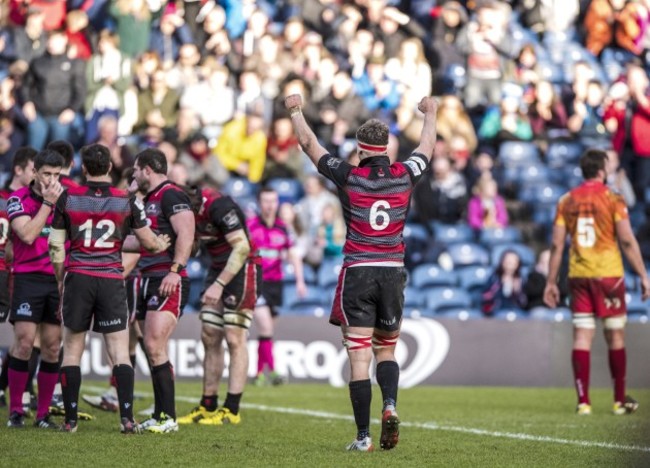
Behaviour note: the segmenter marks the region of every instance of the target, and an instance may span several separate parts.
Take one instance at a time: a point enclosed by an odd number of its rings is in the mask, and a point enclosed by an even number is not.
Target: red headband
[[[382,152],[382,153],[387,151],[387,145],[371,145],[357,140],[358,146],[359,149],[370,152],[378,152],[376,153]]]

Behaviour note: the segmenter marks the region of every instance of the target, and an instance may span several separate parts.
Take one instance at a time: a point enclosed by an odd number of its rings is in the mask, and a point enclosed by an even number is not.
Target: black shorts
[[[234,311],[239,310],[253,310],[258,299],[261,283],[261,266],[247,261],[234,278],[223,288],[222,301],[225,309]],[[222,270],[217,270],[211,268],[208,273],[201,296],[205,291],[217,278]]]
[[[129,316],[129,320],[135,319],[135,317],[137,310],[138,298],[140,293],[141,283],[141,279],[140,275],[130,275],[125,281],[126,290],[127,298],[127,305]]]
[[[64,326],[74,332],[83,332],[91,329],[95,332],[105,334],[125,330],[128,326],[129,322],[125,284],[123,279],[97,277],[85,274],[73,272],[68,272],[65,276],[62,302],[63,302],[62,316]]]
[[[261,288],[261,293],[256,304],[258,306],[268,306],[271,312],[274,317],[279,315],[279,308],[282,306],[284,297],[283,292],[283,283],[279,281],[262,281]]]
[[[342,269],[340,273],[334,301],[330,318],[330,324],[374,328],[391,332],[399,330],[401,322],[404,303],[404,289],[407,277],[406,269],[402,267],[355,266]]]
[[[180,287],[169,297],[164,297],[160,296],[159,291],[160,286],[165,276],[156,276],[152,277],[142,277],[137,306],[136,316],[137,320],[145,320],[148,311],[165,311],[170,312],[178,319],[182,316],[183,310],[187,303],[189,298],[190,282],[188,277],[181,277]]]
[[[41,273],[22,273],[13,275],[13,287],[11,304],[10,319],[11,324],[22,321],[60,325],[61,321],[57,318],[59,307],[59,298],[58,285],[55,276]]]
[[[9,271],[0,271],[0,317],[4,317],[1,321],[7,320],[6,319],[10,309],[11,304],[10,287],[10,275]]]

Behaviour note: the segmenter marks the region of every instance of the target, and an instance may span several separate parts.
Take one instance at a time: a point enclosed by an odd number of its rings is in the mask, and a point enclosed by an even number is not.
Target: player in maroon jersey
[[[59,154],[48,149],[38,153],[34,159],[35,179],[30,185],[13,192],[8,200],[7,211],[10,222],[13,248],[13,287],[10,320],[14,325],[14,337],[9,364],[10,416],[8,426],[16,428],[24,427],[24,410],[22,404],[22,395],[29,377],[28,365],[38,328],[40,323],[41,359],[38,375],[38,397],[36,427],[46,429],[59,429],[49,418],[49,405],[58,376],[59,368],[58,358],[61,336],[60,320],[57,315],[59,304],[59,293],[55,276],[47,252],[47,238],[55,204],[63,190],[58,180],[63,161]]]
[[[399,419],[395,410],[399,375],[399,368],[393,353],[398,340],[403,308],[406,273],[403,261],[404,253],[403,230],[409,207],[412,189],[429,164],[435,146],[437,102],[433,97],[424,97],[417,107],[425,115],[420,144],[406,161],[391,164],[387,152],[389,134],[387,125],[375,119],[367,121],[357,131],[357,151],[360,161],[358,168],[330,155],[319,142],[302,115],[302,98],[298,94],[285,98],[285,106],[289,110],[294,128],[301,146],[322,174],[336,184],[343,209],[347,228],[343,267],[340,274],[330,320],[334,324],[340,326],[351,364],[350,393],[357,429],[357,438],[347,446],[347,450],[372,451],[373,447],[369,429],[371,393],[369,370],[373,354],[377,361],[376,376],[383,398],[381,448],[392,449],[399,441]]]
[[[59,180],[64,188],[68,188],[79,187],[79,185],[70,175],[72,169],[74,165],[74,148],[70,143],[64,140],[51,141],[47,146],[47,148],[57,152],[63,157],[64,163]]]
[[[207,249],[212,261],[206,280],[201,309],[202,337],[205,351],[204,358],[203,396],[198,406],[187,415],[178,420],[179,424],[196,423],[210,425],[237,424],[241,422],[239,407],[247,377],[248,359],[247,337],[261,279],[260,259],[248,233],[245,216],[241,209],[231,198],[213,190],[205,190],[201,193],[203,202],[197,218],[197,232]],[[228,391],[223,407],[218,409],[218,388],[224,368],[224,338],[228,347],[230,357]]]
[[[179,187],[167,179],[168,170],[166,156],[158,149],[146,149],[137,155],[134,167],[134,177],[141,192],[146,193],[144,201],[146,215],[153,231],[159,234],[167,234],[173,240],[170,249],[154,255],[143,251],[139,264],[142,275],[142,283],[137,315],[152,369],[152,377],[155,399],[154,416],[141,424],[142,428],[155,433],[165,433],[178,431],[178,425],[176,421],[173,370],[167,352],[168,340],[175,327],[189,296],[189,281],[185,267],[190,256],[195,236],[195,221],[189,196]]]
[[[81,378],[80,362],[84,350],[86,333],[92,327],[93,331],[103,334],[110,359],[114,366],[112,370],[117,386],[122,433],[133,433],[141,431],[133,420],[133,395],[134,375],[128,354],[129,326],[126,291],[123,278],[122,245],[132,229],[141,246],[154,253],[164,251],[169,245],[168,239],[157,237],[147,225],[144,206],[127,192],[111,187],[111,162],[108,148],[96,144],[82,148],[82,170],[88,182],[83,186],[71,187],[59,198],[49,237],[49,252],[61,293],[64,330],[64,356],[60,371],[65,411],[64,432],[76,432],[78,415],[77,407]],[[65,242],[70,241],[67,265]]]

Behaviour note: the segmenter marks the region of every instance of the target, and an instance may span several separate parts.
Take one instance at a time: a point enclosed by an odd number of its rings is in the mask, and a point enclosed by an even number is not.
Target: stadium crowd
[[[499,309],[520,314],[538,304],[539,291],[526,281],[545,269],[535,266],[537,254],[547,242],[558,196],[581,180],[577,160],[585,147],[607,148],[609,155],[608,182],[625,196],[646,260],[650,260],[650,228],[646,219],[650,198],[650,148],[644,136],[650,125],[650,109],[647,52],[650,47],[648,0],[479,1],[393,0],[183,0],[11,0],[0,5],[0,162],[3,181],[11,181],[13,154],[25,144],[39,150],[52,140],[68,140],[78,149],[92,142],[110,147],[113,183],[125,185],[124,171],[133,166],[135,154],[147,148],[157,148],[167,156],[171,179],[178,183],[216,187],[235,198],[250,217],[257,211],[257,194],[264,185],[278,191],[281,204],[279,215],[293,233],[296,250],[304,261],[307,292],[296,296],[292,266],[285,268],[285,311],[299,312],[329,305],[341,260],[344,226],[339,202],[302,153],[283,104],[284,97],[297,93],[307,97],[304,115],[329,153],[344,159],[355,157],[355,129],[371,116],[386,122],[391,129],[390,156],[404,161],[416,145],[423,125],[417,104],[421,96],[440,95],[437,126],[439,138],[429,176],[415,190],[405,237],[410,278],[406,313],[463,312],[499,316]],[[188,268],[194,286],[189,307],[197,307],[205,267],[196,259]],[[639,286],[630,279],[628,286],[632,304]],[[71,175],[80,177],[78,156]]]

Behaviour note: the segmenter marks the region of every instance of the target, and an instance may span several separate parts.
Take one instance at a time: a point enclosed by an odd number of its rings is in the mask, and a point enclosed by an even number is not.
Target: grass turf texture
[[[118,415],[91,409],[80,401],[80,409],[96,415],[95,421],[80,422],[77,434],[49,432],[32,428],[32,419],[25,420],[29,427],[21,430],[10,430],[3,423],[0,429],[0,466],[238,466],[382,466],[525,466],[650,467],[650,390],[631,390],[642,406],[636,414],[616,417],[611,414],[611,391],[602,389],[592,391],[593,416],[579,417],[574,414],[574,394],[572,389],[550,389],[422,387],[400,391],[398,410],[403,423],[399,446],[387,453],[378,449],[380,430],[380,391],[374,386],[372,437],[377,449],[375,453],[350,453],[343,449],[356,435],[347,390],[321,385],[292,384],[279,387],[248,387],[243,399],[242,424],[235,426],[181,426],[178,434],[125,436],[118,433]],[[177,407],[179,416],[187,413],[199,400],[201,389],[200,383],[177,382]],[[136,412],[151,405],[151,397],[136,400]],[[150,384],[139,382],[136,390],[149,394]],[[105,382],[84,382],[103,388]],[[225,396],[224,388],[220,395],[220,404]],[[96,393],[84,388],[81,393]]]

